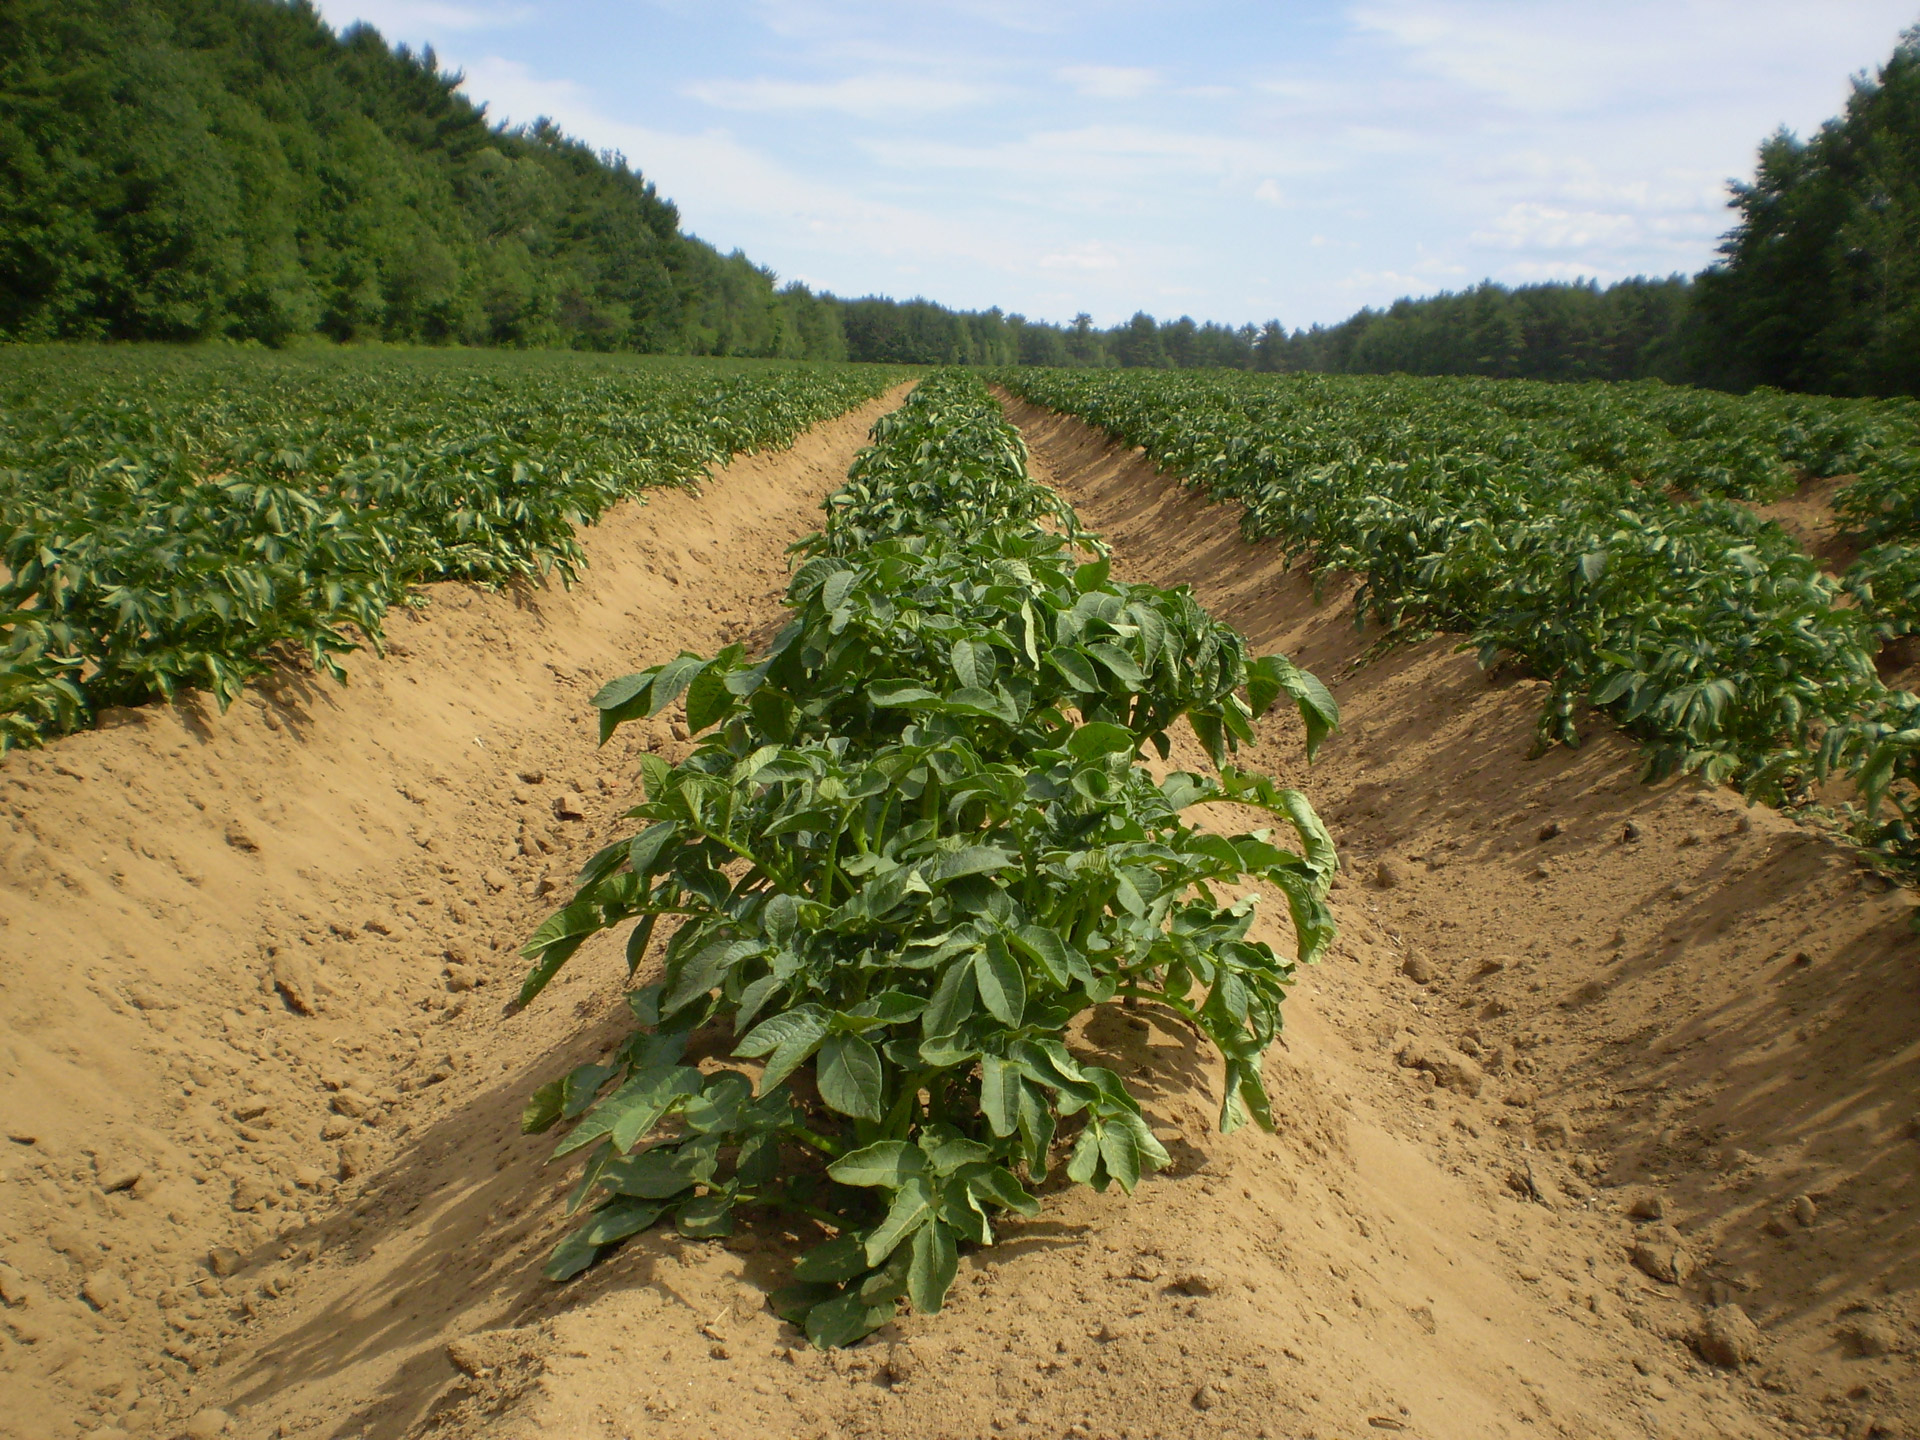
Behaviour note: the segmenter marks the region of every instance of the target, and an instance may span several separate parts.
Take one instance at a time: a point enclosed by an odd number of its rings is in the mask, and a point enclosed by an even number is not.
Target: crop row
[[[1803,474],[1859,473],[1861,492],[1896,494],[1920,468],[1919,406],[1764,394],[1743,398],[1643,384],[1609,386],[1359,377],[1258,377],[1018,370],[999,378],[1022,397],[1091,422],[1216,499],[1240,503],[1247,539],[1272,539],[1315,567],[1358,576],[1357,615],[1396,633],[1464,633],[1486,662],[1515,655],[1553,686],[1540,727],[1541,742],[1577,743],[1577,705],[1604,708],[1648,744],[1650,776],[1696,772],[1771,800],[1802,793],[1810,778],[1844,771],[1858,776],[1867,812],[1856,817],[1862,839],[1908,864],[1915,861],[1917,728],[1914,698],[1885,689],[1873,664],[1888,622],[1869,607],[1836,603],[1844,588],[1778,528],[1736,501],[1778,498]]]
[[[585,1160],[571,1204],[592,1214],[555,1252],[547,1274],[568,1279],[618,1241],[663,1221],[694,1237],[729,1234],[741,1211],[778,1211],[821,1236],[773,1302],[818,1345],[846,1344],[891,1318],[900,1299],[937,1311],[954,1276],[960,1245],[990,1245],[999,1212],[1031,1215],[1060,1145],[1072,1181],[1129,1190],[1167,1157],[1122,1079],[1067,1043],[1085,1011],[1115,1000],[1157,1007],[1213,1042],[1224,1062],[1221,1127],[1272,1122],[1261,1068],[1296,961],[1249,937],[1253,905],[1218,892],[1252,875],[1285,895],[1301,962],[1318,958],[1334,936],[1325,896],[1336,864],[1331,842],[1304,796],[1229,763],[1257,715],[1289,696],[1316,746],[1338,718],[1327,691],[1280,656],[1255,657],[1186,593],[1120,583],[1070,510],[1026,475],[1024,447],[978,379],[946,371],[878,424],[790,584],[788,625],[765,654],[684,655],[607,685],[596,698],[604,738],[629,721],[680,705],[699,746],[679,764],[644,756],[642,827],[589,862],[575,897],[531,938],[525,1004],[590,937],[621,928],[631,976],[664,917],[673,928],[660,976],[627,994],[638,1028],[609,1055],[541,1088],[527,1108],[526,1129],[569,1126],[557,1152]],[[1270,812],[1291,838],[1204,832],[1181,819],[1188,806],[1224,798]],[[1137,757],[1184,715],[1219,772],[1154,775]],[[732,1051],[759,1071],[700,1067],[688,1054]]]
[[[202,687],[227,704],[250,677],[294,655],[339,676],[338,657],[365,638],[378,645],[383,614],[421,581],[456,579],[496,584],[556,571],[570,581],[582,560],[573,527],[594,521],[610,504],[653,486],[694,484],[732,454],[786,443],[806,428],[878,394],[899,372],[881,369],[565,356],[355,352],[311,356],[177,350],[49,347],[0,353],[0,748],[85,724],[91,711]]]

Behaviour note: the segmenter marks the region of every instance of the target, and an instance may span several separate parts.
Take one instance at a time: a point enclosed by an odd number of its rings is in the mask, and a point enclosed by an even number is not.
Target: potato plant
[[[384,614],[425,580],[509,583],[556,572],[570,581],[583,559],[574,528],[650,486],[692,484],[734,453],[788,442],[805,428],[878,394],[900,373],[879,367],[785,365],[553,355],[343,353],[274,356],[162,349],[114,350],[49,347],[10,352],[0,366],[0,612],[26,613],[0,651],[0,749],[77,727],[95,710],[203,688],[224,706],[270,665],[296,658],[339,677],[338,656],[380,636]]]
[[[1853,817],[1856,834],[1893,863],[1920,867],[1911,699],[1887,691],[1873,665],[1882,637],[1907,631],[1920,569],[1901,537],[1920,514],[1920,407],[1909,401],[1850,401],[1762,392],[1743,398],[1644,383],[1594,386],[1446,379],[1018,370],[999,377],[1019,395],[1098,425],[1213,497],[1241,504],[1246,538],[1275,541],[1317,570],[1357,576],[1356,619],[1398,634],[1457,633],[1488,662],[1513,656],[1552,685],[1538,728],[1540,744],[1579,743],[1575,716],[1583,703],[1606,711],[1645,742],[1649,779],[1683,772],[1740,785],[1753,799],[1802,802],[1813,777],[1854,774],[1867,810]],[[1783,532],[1734,501],[1778,498],[1803,474],[1860,473],[1839,507],[1882,544],[1842,584]]]
[[[601,851],[584,869],[575,898],[532,936],[522,1003],[532,1000],[589,936],[625,927],[629,973],[638,973],[662,916],[672,918],[661,975],[628,994],[638,1028],[612,1055],[542,1087],[527,1109],[526,1129],[568,1126],[558,1151],[585,1161],[572,1203],[591,1215],[555,1252],[547,1274],[570,1278],[615,1242],[664,1220],[691,1236],[728,1234],[741,1211],[780,1210],[825,1227],[774,1304],[822,1347],[852,1342],[892,1316],[903,1297],[922,1312],[940,1308],[964,1245],[990,1245],[998,1213],[1031,1215],[1061,1143],[1070,1180],[1130,1191],[1167,1157],[1122,1080],[1067,1045],[1075,1018],[1115,999],[1161,1006],[1214,1044],[1224,1063],[1220,1126],[1272,1123],[1261,1068],[1295,964],[1322,956],[1334,935],[1325,895],[1336,865],[1332,844],[1305,797],[1230,763],[1256,717],[1288,696],[1316,746],[1338,718],[1326,689],[1280,656],[1250,657],[1240,637],[1179,592],[1116,582],[1069,510],[1026,477],[1023,446],[977,380],[949,373],[924,382],[857,463],[789,587],[790,622],[765,655],[682,656],[607,685],[596,698],[603,733],[680,704],[699,746],[678,765],[646,757],[639,832]],[[1280,890],[1299,943],[1291,960],[1249,937],[1253,906],[1220,892],[1251,875]],[[1154,775],[1138,757],[1184,715],[1219,772]],[[1284,833],[1214,834],[1186,822],[1185,810],[1214,800],[1266,811]],[[690,1035],[720,1032],[749,1068],[703,1071],[685,1058]]]

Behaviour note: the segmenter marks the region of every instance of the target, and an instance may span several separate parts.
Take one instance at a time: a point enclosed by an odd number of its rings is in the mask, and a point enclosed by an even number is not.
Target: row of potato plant
[[[1257,657],[1185,592],[1119,582],[1068,506],[1028,478],[1024,445],[977,378],[943,371],[880,422],[792,577],[788,624],[765,654],[684,655],[607,685],[597,696],[602,734],[680,704],[698,747],[679,764],[644,756],[642,827],[589,862],[574,898],[531,937],[522,1003],[532,1000],[589,937],[624,927],[628,974],[637,974],[661,919],[674,926],[659,976],[627,993],[637,1028],[610,1054],[544,1086],[527,1106],[527,1130],[568,1127],[556,1153],[585,1161],[571,1204],[591,1216],[556,1249],[547,1274],[565,1280],[622,1239],[662,1222],[689,1236],[727,1235],[742,1211],[777,1211],[821,1231],[774,1305],[821,1347],[851,1343],[893,1316],[902,1297],[923,1313],[940,1309],[964,1246],[991,1245],[998,1214],[1030,1215],[1061,1146],[1070,1180],[1129,1191],[1167,1156],[1121,1077],[1068,1044],[1076,1018],[1106,1002],[1151,1003],[1192,1026],[1223,1058],[1220,1127],[1273,1123],[1261,1069],[1295,965],[1324,955],[1335,931],[1325,897],[1337,860],[1307,798],[1230,762],[1257,717],[1285,695],[1299,710],[1311,752],[1338,719],[1321,683],[1280,656]],[[1291,959],[1249,936],[1253,903],[1219,893],[1252,876],[1283,894],[1298,945]],[[1269,813],[1285,833],[1214,834],[1182,819],[1189,806],[1225,799]],[[1153,774],[1139,753],[1169,754],[1168,729],[1184,715],[1218,772]],[[730,1048],[747,1070],[696,1064]]]
[[[1912,696],[1887,691],[1874,664],[1886,627],[1868,607],[1840,603],[1844,588],[1782,530],[1730,497],[1775,498],[1801,473],[1851,469],[1886,490],[1917,456],[1914,405],[1768,395],[1735,398],[1650,384],[1614,386],[1361,377],[1287,377],[1016,370],[998,378],[1023,398],[1090,421],[1216,499],[1240,503],[1248,540],[1273,540],[1320,571],[1346,570],[1360,579],[1355,618],[1407,635],[1436,630],[1464,634],[1486,663],[1515,656],[1552,685],[1539,728],[1541,743],[1577,743],[1576,708],[1583,702],[1608,711],[1647,745],[1650,778],[1694,771],[1768,801],[1805,797],[1810,780],[1843,772],[1857,776],[1864,808],[1852,816],[1856,837],[1900,866],[1918,862],[1920,718]]]
[[[582,356],[371,351],[284,355],[161,347],[61,347],[0,351],[0,750],[83,725],[93,710],[204,688],[224,706],[272,663],[298,657],[339,678],[339,657],[367,638],[379,644],[383,615],[425,580],[507,583],[555,571],[570,581],[583,559],[574,531],[617,501],[654,486],[693,484],[734,453],[785,444],[806,428],[878,394],[900,374],[888,369]]]

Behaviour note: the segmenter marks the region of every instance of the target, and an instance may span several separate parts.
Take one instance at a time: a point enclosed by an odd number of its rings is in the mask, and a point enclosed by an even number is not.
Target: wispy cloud
[[[1056,73],[1058,78],[1080,95],[1092,98],[1114,100],[1133,100],[1156,88],[1160,82],[1156,71],[1147,68],[1094,65],[1077,65],[1060,68]]]
[[[460,34],[518,26],[534,20],[539,13],[532,5],[492,3],[464,4],[449,0],[360,0],[356,3],[340,3],[336,0],[328,0],[318,6],[324,18],[340,29],[357,20],[371,24],[389,39],[404,41],[426,40],[446,32]]]
[[[1036,262],[1040,269],[1087,272],[1110,271],[1120,268],[1123,262],[1119,254],[1111,246],[1096,242],[1074,246],[1069,249],[1042,255]]]
[[[684,88],[687,95],[719,109],[753,112],[806,111],[829,112],[872,119],[948,111],[984,103],[991,94],[985,87],[937,78],[875,73],[822,82],[804,82],[764,78],[698,81]]]

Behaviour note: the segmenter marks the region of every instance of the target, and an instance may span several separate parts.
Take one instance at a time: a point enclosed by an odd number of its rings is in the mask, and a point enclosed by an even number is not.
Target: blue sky
[[[1851,74],[1878,66],[1920,14],[1920,0],[1268,0],[1060,0],[923,2],[893,0],[318,0],[330,24],[370,21],[390,40],[431,45],[496,119],[551,118],[595,146],[619,150],[679,205],[687,229],[789,277],[847,296],[882,292],[1064,321],[1084,309],[1105,325],[1143,308],[1158,316],[1310,325],[1401,296],[1475,284],[1696,271],[1730,223],[1725,182],[1750,175],[1756,144],[1780,124],[1805,134],[1843,106]]]

